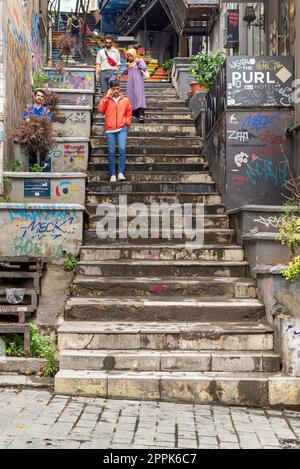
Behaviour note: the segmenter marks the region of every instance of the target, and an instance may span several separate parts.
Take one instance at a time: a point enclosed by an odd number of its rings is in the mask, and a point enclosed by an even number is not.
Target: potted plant
[[[206,92],[212,85],[215,79],[225,60],[226,55],[224,51],[220,49],[213,52],[200,52],[191,58],[191,66],[189,70],[191,74],[196,78],[195,82],[190,83],[191,87],[192,95],[197,91],[202,91]]]

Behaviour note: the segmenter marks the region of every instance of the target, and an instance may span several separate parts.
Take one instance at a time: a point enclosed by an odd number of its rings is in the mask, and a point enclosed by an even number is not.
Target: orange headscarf
[[[132,68],[136,66],[139,60],[137,55],[137,51],[134,49],[129,49],[127,52],[127,57],[129,53],[130,54],[133,56],[134,60],[133,62],[128,63],[128,67]]]

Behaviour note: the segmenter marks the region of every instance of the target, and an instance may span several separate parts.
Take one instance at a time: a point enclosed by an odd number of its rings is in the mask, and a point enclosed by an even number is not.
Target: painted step
[[[104,276],[145,277],[149,276],[153,277],[194,277],[205,276],[210,277],[214,276],[219,277],[247,277],[249,266],[247,262],[210,261],[134,261],[106,261],[104,262],[82,261],[78,263],[78,269],[77,273],[80,275],[95,276]]]
[[[166,298],[159,297],[145,298],[72,298],[67,301],[65,310],[67,321],[98,321],[106,322],[111,321],[122,322],[126,321],[163,322],[173,322],[180,321],[184,322],[187,317],[189,322],[212,321],[238,321],[260,319],[264,318],[265,312],[264,306],[260,301],[251,299],[243,300],[230,299],[224,302],[220,301],[205,301],[205,297],[202,301],[196,299]]]
[[[181,172],[182,173],[174,172],[169,172],[167,173],[150,171],[152,172],[138,172],[136,173],[128,171],[126,173],[126,181],[134,183],[141,182],[148,182],[171,183],[212,183],[212,178],[211,173],[207,171],[198,171],[193,174]],[[95,182],[106,182],[110,180],[110,176],[109,172],[104,171],[102,172],[89,172],[89,184]]]
[[[94,277],[76,276],[73,283],[72,295],[76,297],[123,297],[127,295],[131,297],[140,296],[146,297],[159,296],[170,297],[168,296],[187,297],[206,297],[217,298],[223,300],[234,298],[236,299],[257,298],[257,291],[255,283],[248,279],[237,278],[207,277],[191,279],[187,278],[125,278],[117,277],[113,278],[107,277]]]
[[[188,156],[195,156],[203,158],[202,151],[202,143],[198,141],[196,145],[191,143],[190,145],[183,148],[174,146],[169,141],[169,145],[165,145],[165,143],[161,146],[154,145],[154,143],[152,140],[152,145],[140,147],[139,145],[133,145],[129,143],[127,146],[127,156],[129,160],[133,154],[136,157],[156,156],[154,157],[159,158],[168,158],[173,160],[174,157],[180,157],[185,158]],[[107,148],[107,144],[103,143],[98,145],[97,141],[91,152],[91,156],[107,156],[108,152]]]
[[[87,193],[86,204],[93,204],[104,203],[119,204],[121,195],[126,195],[128,204],[141,203],[146,205],[154,203],[162,204],[166,203],[171,204],[175,203],[184,204],[186,203],[212,205],[222,205],[221,196],[217,193],[175,193],[173,192],[169,193],[165,192],[164,194],[156,192],[144,193],[146,192],[134,192],[125,194],[117,193],[112,193],[96,191],[96,192],[90,191]]]
[[[231,245],[235,239],[235,231],[230,229],[205,229],[202,240],[199,234],[198,241],[195,237],[196,235],[196,231],[184,231],[176,229],[171,229],[169,230],[160,228],[159,230],[154,229],[154,235],[152,232],[150,226],[148,231],[141,229],[140,238],[134,239],[130,236],[128,230],[122,228],[112,231],[113,235],[110,239],[106,233],[109,228],[104,228],[105,237],[102,236],[103,230],[102,224],[100,225],[99,230],[101,234],[97,233],[97,229],[87,229],[84,233],[85,244],[93,246],[109,244],[113,244],[120,245],[124,244],[124,240],[131,245],[143,245],[146,243],[150,245],[155,249],[161,245],[165,246],[178,244],[179,240],[181,244],[186,243],[184,247],[193,250],[197,248],[197,242],[206,245]]]
[[[229,217],[226,215],[206,215],[204,219],[204,228],[209,229],[209,228],[214,229],[229,229]],[[92,230],[97,228],[97,224],[102,218],[101,216],[97,216],[95,213],[98,207],[94,206],[94,212],[90,211],[90,206],[87,206],[87,210],[88,210],[90,214],[90,218],[88,220],[88,228]],[[128,206],[127,218],[128,216],[128,223],[131,223],[136,215],[136,209],[131,210]],[[151,226],[151,220],[150,216],[143,219],[139,218],[141,221],[141,227]],[[192,226],[196,229],[196,223],[195,214],[193,214]],[[170,223],[171,227],[173,228],[176,221],[173,216]],[[117,216],[119,216],[119,210],[116,211]]]
[[[193,150],[198,150],[198,154],[203,147],[203,141],[200,137],[196,135],[192,137],[186,136],[171,137],[169,136],[156,136],[155,140],[152,136],[133,136],[129,134],[127,141],[128,141],[128,153],[130,153],[133,146],[137,147],[138,152],[144,154],[151,153],[154,147],[159,147],[160,149],[157,153],[167,153],[166,148],[176,147],[181,149],[180,153],[186,153],[186,148],[192,146]],[[102,136],[98,137],[92,137],[91,142],[92,147],[98,148],[100,146],[105,147],[107,153],[107,144],[106,137]],[[148,151],[151,147],[151,152]]]
[[[244,261],[244,251],[242,247],[232,245],[228,246],[212,245],[201,248],[187,249],[185,245],[159,246],[155,247],[147,245],[131,245],[125,244],[116,246],[112,245],[99,247],[91,246],[83,246],[80,250],[80,257],[82,261],[124,260],[173,260],[202,260],[211,261],[215,260],[234,261]]]
[[[121,194],[126,194],[139,192],[152,193],[150,192],[169,193],[171,192],[176,193],[204,193],[209,194],[215,192],[215,183],[211,182],[196,183],[188,182],[145,182],[147,181],[133,182],[127,181],[120,183],[121,182],[112,183],[109,181],[88,181],[88,188],[89,192],[99,192]]]
[[[108,399],[144,400],[170,402],[178,402],[203,405],[214,405],[257,407],[262,408],[277,405],[299,405],[299,400],[300,378],[291,379],[278,373],[252,373],[208,372],[204,373],[154,372],[104,372],[65,370],[58,373],[55,380],[55,394],[62,395],[92,397]]]
[[[211,351],[200,352],[194,351],[167,351],[163,352],[159,351],[139,350],[131,351],[115,350],[111,351],[103,350],[63,350],[60,354],[60,370],[93,371],[135,371],[170,372],[280,372],[280,356],[274,352],[266,352],[262,351],[258,352],[240,351],[239,352]]]
[[[274,345],[274,337],[272,327],[259,321],[190,323],[186,322],[156,324],[158,323],[124,322],[72,322],[66,321],[58,330],[58,346],[60,351],[67,350],[137,350],[186,351],[203,351],[208,350],[231,351],[273,351]]]
[[[229,217],[225,213],[225,206],[221,204],[215,204],[213,205],[204,205],[205,220],[204,220],[206,228],[229,228]],[[94,219],[96,220],[100,218],[96,216],[98,204],[88,204],[86,207],[88,212],[90,215],[90,220],[92,223]],[[135,216],[136,214],[135,208],[131,210],[130,204],[128,207],[128,217]],[[119,214],[119,208],[117,205],[116,209]],[[193,210],[193,217],[196,211]],[[151,209],[151,206],[148,208]]]

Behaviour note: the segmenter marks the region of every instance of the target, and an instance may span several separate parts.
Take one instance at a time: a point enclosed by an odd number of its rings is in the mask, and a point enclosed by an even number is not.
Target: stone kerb
[[[0,204],[0,234],[1,254],[4,256],[13,256],[46,257],[50,263],[61,265],[64,262],[66,254],[71,253],[77,255],[82,244],[83,234],[83,220],[85,207],[77,204],[52,204],[48,203],[22,204],[13,204]],[[0,345],[0,359],[1,357],[1,343]]]

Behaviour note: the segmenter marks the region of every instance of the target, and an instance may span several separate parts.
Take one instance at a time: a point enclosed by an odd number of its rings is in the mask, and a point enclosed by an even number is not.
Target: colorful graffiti
[[[32,62],[33,70],[36,71],[42,68],[43,62],[42,49],[42,45],[40,31],[40,24],[39,15],[37,12],[33,12],[32,15],[31,29],[32,39],[32,56],[33,64]]]

